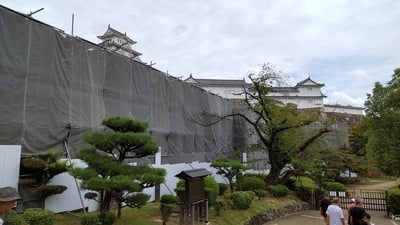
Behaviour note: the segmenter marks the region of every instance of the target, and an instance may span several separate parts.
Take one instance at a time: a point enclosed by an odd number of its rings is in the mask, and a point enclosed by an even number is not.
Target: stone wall
[[[267,211],[256,215],[252,217],[249,221],[244,224],[246,225],[261,225],[266,223],[289,214],[309,209],[309,204],[305,202],[297,202],[278,208],[274,208],[270,209]]]

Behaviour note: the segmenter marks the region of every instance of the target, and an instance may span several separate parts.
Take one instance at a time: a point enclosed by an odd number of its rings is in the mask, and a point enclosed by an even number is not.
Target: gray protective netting
[[[246,142],[246,124],[239,118],[228,118],[213,126],[203,126],[196,124],[193,120],[202,121],[207,117],[209,122],[216,117],[231,113],[241,106],[191,85],[148,66],[107,50],[87,41],[68,35],[57,29],[0,6],[0,128],[0,144],[7,145],[21,144],[23,154],[35,154],[51,149],[62,149],[64,140],[67,134],[67,124],[73,124],[70,140],[70,149],[73,154],[87,145],[82,141],[82,134],[89,131],[105,129],[100,125],[102,119],[111,116],[127,116],[149,122],[149,130],[155,141],[162,147],[163,163],[173,163],[197,161],[207,161],[230,154],[236,149],[242,148]]]

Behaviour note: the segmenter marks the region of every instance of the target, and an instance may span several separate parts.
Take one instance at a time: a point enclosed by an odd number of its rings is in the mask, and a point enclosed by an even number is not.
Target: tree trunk
[[[110,211],[110,207],[112,198],[112,193],[109,191],[105,191],[104,195],[103,204],[101,208],[101,212],[106,212]]]
[[[118,202],[118,203],[117,218],[121,218],[122,203],[123,202]]]
[[[230,187],[231,194],[232,193],[234,193],[234,188],[232,179],[228,179]]]
[[[267,177],[268,181],[269,184],[273,184],[273,185],[278,183],[279,173],[280,175],[280,169],[272,166],[269,173]]]

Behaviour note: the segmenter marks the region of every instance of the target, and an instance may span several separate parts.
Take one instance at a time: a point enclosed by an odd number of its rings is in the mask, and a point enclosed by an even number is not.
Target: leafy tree
[[[82,150],[76,156],[87,163],[88,167],[84,168],[75,168],[69,171],[73,176],[82,179],[82,188],[94,191],[86,194],[85,197],[94,200],[99,199],[101,213],[108,212],[113,199],[117,201],[118,205],[118,218],[121,214],[122,202],[131,207],[139,208],[148,201],[149,196],[141,192],[144,188],[151,187],[164,182],[164,178],[166,173],[164,169],[151,168],[147,166],[131,166],[123,163],[125,159],[134,158],[139,158],[154,154],[158,151],[158,147],[152,140],[149,134],[145,133],[148,126],[147,123],[129,118],[121,117],[113,117],[103,120],[102,124],[110,129],[104,132],[85,133],[84,140],[97,148]],[[96,149],[100,150],[101,154]]]
[[[368,139],[366,135],[367,127],[367,122],[365,119],[361,119],[360,123],[358,123],[349,128],[349,146],[351,150],[352,153],[359,157],[365,157],[366,155],[366,145],[368,141]]]
[[[19,181],[20,184],[29,188],[33,188],[36,195],[41,201],[41,207],[44,208],[45,199],[50,196],[62,193],[68,188],[62,185],[51,185],[47,183],[55,176],[62,173],[67,171],[69,167],[65,161],[61,161],[60,159],[62,155],[62,151],[48,151],[47,153],[22,157],[21,156],[20,171],[20,175],[22,175]]]
[[[249,169],[249,166],[246,165],[236,160],[233,160],[225,158],[220,158],[215,160],[211,163],[211,167],[213,167],[217,169],[217,174],[219,174],[227,178],[230,186],[231,193],[234,193],[233,180],[234,179],[241,175],[241,171],[244,170]]]
[[[360,173],[365,173],[368,169],[370,163],[368,162],[367,157],[366,146],[368,142],[367,133],[366,135],[367,129],[367,120],[363,117],[360,122],[350,127],[349,132],[349,150],[352,155],[353,153],[353,160],[350,160],[348,169],[351,171],[354,171]]]
[[[367,148],[367,156],[370,161],[376,164],[381,171],[388,175],[399,176],[400,174],[400,148],[397,146],[400,146],[400,68],[395,70],[391,80],[385,86],[377,82],[374,87],[371,94],[367,94],[367,99],[365,103],[366,108],[367,128],[367,135],[368,139]]]
[[[244,101],[248,109],[252,113],[242,112],[235,112],[231,114],[223,116],[206,125],[212,125],[228,117],[237,116],[243,118],[251,127],[258,138],[259,142],[252,146],[251,148],[267,152],[268,158],[268,162],[270,166],[270,171],[267,177],[269,183],[282,183],[297,171],[295,167],[291,168],[286,167],[291,164],[295,166],[294,161],[298,160],[306,159],[309,154],[308,152],[309,148],[312,144],[326,133],[330,132],[330,128],[320,115],[320,110],[298,110],[295,105],[290,104],[284,105],[280,102],[269,97],[269,95],[273,89],[273,85],[282,83],[284,78],[282,72],[278,71],[272,66],[268,64],[263,64],[259,73],[252,72],[248,76],[252,84],[250,89],[244,88],[244,93],[245,97]],[[285,173],[281,178],[282,172]]]

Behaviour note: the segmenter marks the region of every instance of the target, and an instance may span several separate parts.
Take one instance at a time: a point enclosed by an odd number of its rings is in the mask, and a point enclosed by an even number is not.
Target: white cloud
[[[326,102],[328,104],[336,105],[336,104],[345,106],[350,105],[352,106],[363,107],[364,105],[365,100],[364,99],[360,97],[354,98],[344,92],[335,92],[337,91],[333,92],[331,96],[328,96],[328,98]]]

